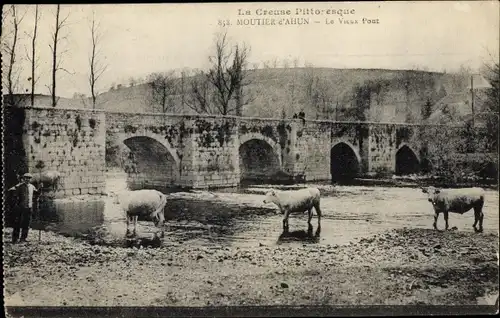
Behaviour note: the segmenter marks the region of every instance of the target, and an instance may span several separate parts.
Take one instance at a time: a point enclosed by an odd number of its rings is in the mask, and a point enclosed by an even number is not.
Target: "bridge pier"
[[[57,173],[60,177],[52,192],[56,198],[84,194],[99,194],[105,191],[105,138],[106,132],[104,112],[96,110],[64,110],[53,108],[7,108],[4,112],[15,114],[16,120],[21,118],[24,120],[18,122],[16,127],[12,126],[7,134],[11,136],[9,148],[17,150],[5,156],[6,169],[10,172],[5,186],[11,186],[19,181],[15,179],[16,174],[30,173],[37,177],[49,173]]]
[[[127,171],[131,187],[165,188],[170,187],[200,188],[232,187],[237,186],[246,179],[260,179],[264,182],[275,179],[284,179],[293,182],[332,180],[372,174],[387,175],[402,171],[402,167],[409,164],[413,165],[416,172],[421,159],[421,132],[427,127],[407,124],[359,123],[293,119],[289,120],[214,116],[192,116],[165,114],[119,113],[86,110],[47,108],[31,108],[14,111],[23,113],[12,117],[19,121],[11,123],[6,148],[11,153],[6,156],[6,166],[10,173],[6,181],[8,186],[16,182],[14,175],[28,171],[33,174],[57,171],[62,175],[57,193],[59,197],[103,192],[105,188],[105,151],[115,148],[127,149],[132,155],[124,159],[122,165]]]

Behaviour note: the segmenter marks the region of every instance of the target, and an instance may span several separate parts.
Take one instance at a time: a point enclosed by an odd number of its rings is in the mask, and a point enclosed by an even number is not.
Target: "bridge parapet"
[[[231,116],[190,116],[175,114],[122,113],[72,109],[44,108],[23,109],[24,123],[18,124],[24,131],[11,135],[22,140],[23,149],[15,149],[10,152],[19,154],[11,158],[23,158],[26,168],[32,173],[48,170],[59,170],[63,176],[59,196],[100,192],[104,191],[105,150],[112,145],[119,145],[130,150],[138,161],[138,169],[129,173],[130,180],[141,186],[167,186],[174,185],[198,188],[237,186],[245,175],[265,175],[279,172],[300,180],[330,180],[337,171],[353,169],[357,175],[382,171],[389,173],[397,171],[397,158],[415,157],[418,162],[426,157],[425,148],[428,152],[449,151],[441,145],[446,142],[453,146],[450,151],[464,152],[469,145],[466,137],[473,135],[463,127],[391,123],[349,122],[315,120],[250,118]],[[484,149],[490,147],[487,142],[475,143],[474,147]],[[12,167],[17,159],[13,159],[6,163]],[[13,148],[16,141],[10,141],[9,147]],[[270,165],[259,170],[258,165]],[[482,134],[478,129],[474,134]],[[14,167],[17,172],[23,169]]]

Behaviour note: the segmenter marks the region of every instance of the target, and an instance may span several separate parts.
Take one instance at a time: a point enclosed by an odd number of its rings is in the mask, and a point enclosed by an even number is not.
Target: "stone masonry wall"
[[[142,150],[136,149],[130,149],[137,161],[137,172],[129,173],[129,183],[140,185],[165,186],[172,184],[190,187],[193,183],[195,173],[193,165],[194,148],[192,135],[194,134],[194,118],[190,116],[176,116],[160,114],[128,113],[121,113],[107,112],[106,116],[107,126],[107,144],[121,146],[129,139],[129,145],[144,143],[144,139],[135,143],[133,138],[146,137],[150,140],[146,143],[151,144],[160,143],[164,151],[157,151],[157,155],[163,153],[164,157],[159,164],[156,156],[141,154]],[[162,164],[162,170],[168,171],[167,176],[147,168]]]
[[[253,139],[261,140],[269,145],[273,150],[273,155],[276,155],[281,163],[279,168],[287,173],[291,172],[293,165],[290,161],[292,150],[290,137],[292,133],[292,127],[288,124],[284,124],[281,120],[271,119],[247,118],[238,119],[238,133],[239,143],[238,148],[247,141]]]
[[[369,127],[369,136],[368,140],[369,144],[368,168],[368,172],[374,174],[387,174],[395,171],[395,166],[396,138],[396,127],[393,125],[380,124],[380,125],[375,124]]]
[[[305,175],[306,181],[319,180],[328,180],[331,178],[330,171],[331,127],[328,123],[314,122],[306,122],[305,125],[300,121],[295,125],[296,129],[296,136],[295,167],[294,172],[297,176],[301,174]]]
[[[26,118],[23,129],[28,168],[30,173],[39,174],[49,171],[58,171],[61,175],[59,190],[55,193],[55,197],[62,197],[83,194],[94,194],[104,192],[105,186],[105,142],[106,126],[104,113],[100,111],[67,109],[41,108],[26,109]]]
[[[272,167],[263,168],[262,171],[280,171],[298,181],[327,180],[331,178],[330,155],[331,148],[340,143],[347,144],[359,162],[361,174],[382,171],[395,172],[395,154],[401,145],[406,144],[418,155],[422,147],[422,132],[429,131],[425,126],[392,124],[335,122],[293,119],[289,120],[208,116],[194,116],[134,113],[105,113],[100,111],[52,108],[27,108],[23,127],[22,143],[29,172],[36,175],[55,170],[61,173],[60,189],[55,194],[59,197],[103,192],[105,187],[105,145],[126,145],[139,161],[137,165],[139,172],[129,178],[136,183],[155,185],[172,185],[196,188],[213,187],[229,187],[239,185],[241,178],[240,147],[252,139],[270,145],[265,147],[269,153],[262,155]],[[436,137],[445,132],[448,127],[436,127]],[[439,143],[439,137],[427,141]],[[252,165],[243,168],[257,171]],[[252,157],[251,152],[247,152],[247,157]]]
[[[306,121],[305,125],[299,121],[296,125],[295,160],[295,166],[294,173],[297,174],[303,173],[306,177],[307,181],[320,180],[331,180],[331,169],[330,165],[331,161],[331,149],[336,145],[343,142],[349,145],[355,153],[360,156],[361,160],[359,163],[360,172],[367,171],[368,143],[368,125],[348,123],[323,121]]]
[[[193,122],[194,130],[192,137],[193,150],[192,159],[193,171],[192,188],[228,187],[237,186],[240,180],[239,162],[238,155],[238,128],[236,120],[233,118],[199,117]]]

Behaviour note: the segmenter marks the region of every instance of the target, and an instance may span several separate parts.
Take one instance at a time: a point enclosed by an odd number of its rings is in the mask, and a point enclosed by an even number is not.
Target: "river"
[[[431,228],[433,221],[433,210],[424,193],[418,188],[405,188],[372,186],[338,186],[323,184],[307,184],[319,188],[322,194],[321,203],[322,216],[320,233],[318,232],[316,215],[312,219],[313,229],[307,229],[307,215],[290,215],[290,233],[282,234],[282,216],[276,213],[276,207],[271,204],[263,204],[264,194],[273,186],[263,185],[234,189],[226,189],[215,191],[198,191],[169,193],[166,214],[168,228],[165,240],[171,242],[208,245],[218,244],[240,247],[262,245],[314,243],[336,245],[347,244],[354,239],[372,235],[394,228]],[[66,210],[57,230],[71,235],[84,232],[90,228],[97,227],[109,237],[123,239],[126,232],[126,224],[125,217],[111,197],[102,197],[97,201],[87,201],[84,197],[58,202],[59,209]],[[499,194],[493,190],[487,190],[487,195],[484,210],[484,230],[499,233]],[[472,224],[474,220],[472,210],[464,215],[450,214],[450,228],[455,227],[460,231],[473,231]],[[126,189],[126,175],[118,173],[109,173],[106,192],[119,192]],[[155,229],[151,222],[140,220],[137,229],[139,236],[145,237],[152,236]],[[437,224],[440,229],[444,229],[444,220],[442,214]],[[299,188],[305,186],[299,184],[288,188]]]

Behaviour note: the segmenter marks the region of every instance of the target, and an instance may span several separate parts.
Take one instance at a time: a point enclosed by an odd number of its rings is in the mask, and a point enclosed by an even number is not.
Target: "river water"
[[[270,189],[271,185],[264,185],[234,189],[226,189],[212,192],[202,191],[169,193],[166,214],[168,229],[164,240],[170,242],[209,245],[217,244],[242,247],[250,246],[284,244],[347,244],[354,239],[397,228],[431,228],[433,221],[433,208],[419,188],[408,188],[364,186],[337,186],[322,184],[307,184],[319,188],[322,194],[321,200],[322,218],[320,231],[318,231],[316,215],[312,219],[313,229],[307,227],[307,214],[290,216],[290,233],[282,233],[282,216],[276,213],[276,207],[271,204],[263,204],[264,193]],[[78,235],[96,229],[112,240],[123,240],[126,233],[126,222],[124,214],[110,197],[103,196],[99,198],[77,197],[56,202],[60,216],[58,224],[54,227],[57,231],[71,235]],[[488,189],[484,211],[484,228],[486,232],[499,232],[499,201],[498,192]],[[472,224],[474,220],[473,211],[462,215],[450,214],[450,228],[455,226],[460,231],[473,231]],[[118,173],[109,173],[106,191],[116,193],[126,189],[126,175]],[[136,231],[140,237],[152,237],[155,229],[151,222],[140,220]],[[437,224],[440,229],[444,228],[444,220],[442,214]],[[295,185],[288,188],[299,188],[305,185]]]

